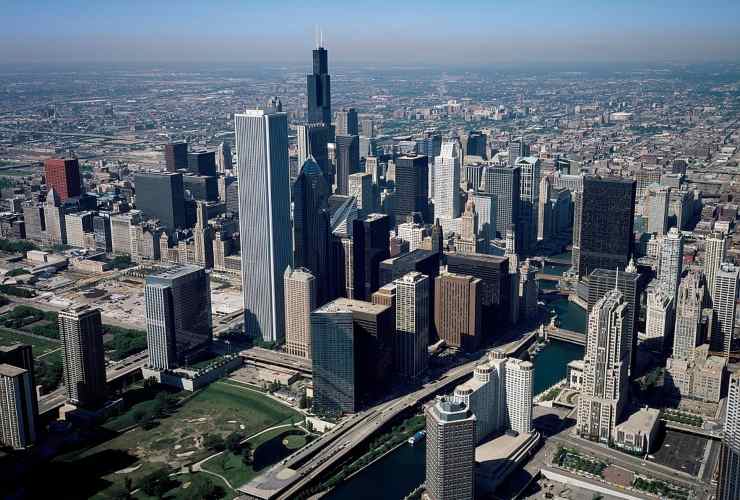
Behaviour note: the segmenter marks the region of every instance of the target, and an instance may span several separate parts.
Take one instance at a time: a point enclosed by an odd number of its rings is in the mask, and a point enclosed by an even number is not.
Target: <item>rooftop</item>
[[[9,364],[0,364],[0,375],[8,377],[14,377],[26,373],[26,370]]]

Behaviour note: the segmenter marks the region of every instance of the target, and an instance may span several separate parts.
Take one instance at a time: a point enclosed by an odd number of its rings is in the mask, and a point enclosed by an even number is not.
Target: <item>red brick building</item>
[[[82,183],[78,159],[72,159],[49,159],[45,161],[45,175],[46,183],[49,189],[54,189],[58,194],[62,202],[71,197],[76,197],[82,195]]]

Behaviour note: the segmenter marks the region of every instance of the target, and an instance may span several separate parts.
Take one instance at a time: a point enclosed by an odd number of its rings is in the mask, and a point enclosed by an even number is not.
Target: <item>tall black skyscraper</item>
[[[489,165],[483,170],[481,185],[484,192],[495,195],[496,199],[496,230],[502,238],[505,236],[507,228],[512,225],[516,225],[519,220],[520,198],[521,168],[517,167],[511,168],[504,165]]]
[[[313,50],[313,73],[307,76],[308,118],[308,123],[322,123],[325,125],[331,125],[332,117],[331,109],[330,76],[328,73],[328,65],[327,50],[320,46]]]
[[[165,145],[164,154],[165,158],[166,170],[172,172],[189,167],[188,166],[188,144],[185,142],[180,142],[176,143],[170,143]]]
[[[412,212],[420,212],[425,221],[429,221],[428,190],[428,180],[429,176],[428,157],[423,155],[409,155],[400,157],[396,161],[395,194],[396,201],[395,224],[404,223]]]
[[[390,225],[388,215],[373,213],[362,219],[353,220],[353,261],[354,299],[370,301],[371,295],[380,287],[379,264],[389,258],[389,233]]]
[[[583,191],[575,194],[575,209],[572,256],[573,268],[580,278],[588,275],[596,268],[624,270],[628,264],[632,249],[633,237],[634,209],[636,190],[635,181],[621,178],[604,178],[596,176],[586,176],[583,180]]]
[[[184,199],[184,190],[183,177],[182,173],[164,172],[149,172],[136,174],[135,179],[136,208],[142,211],[145,217],[157,219],[170,230],[186,227],[186,213]]]
[[[331,238],[330,229],[330,214],[328,208],[328,198],[330,194],[330,188],[319,166],[311,157],[302,165],[293,187],[294,213],[294,263],[297,268],[306,268],[311,271],[317,281],[317,305],[321,305],[334,298],[332,281],[330,277]]]
[[[348,195],[349,175],[360,171],[359,137],[356,135],[337,135],[335,140],[336,146],[336,194]]]

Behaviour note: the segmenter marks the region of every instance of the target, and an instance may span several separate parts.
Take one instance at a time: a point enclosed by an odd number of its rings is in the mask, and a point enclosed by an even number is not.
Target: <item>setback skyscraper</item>
[[[307,118],[309,123],[320,123],[329,126],[332,120],[331,105],[330,76],[328,72],[328,57],[327,50],[319,45],[313,51],[313,72],[307,75],[307,87],[308,109]]]
[[[260,338],[266,341],[282,342],[284,335],[284,302],[283,273],[291,262],[290,195],[289,179],[287,117],[278,101],[267,110],[247,110],[244,114],[235,114],[235,129],[238,164],[239,201],[241,252],[241,270],[245,315],[245,331],[248,335]]]

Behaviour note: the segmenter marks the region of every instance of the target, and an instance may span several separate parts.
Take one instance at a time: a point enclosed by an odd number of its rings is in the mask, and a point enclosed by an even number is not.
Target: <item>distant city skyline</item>
[[[165,2],[94,3],[87,0],[57,2],[40,0],[4,5],[3,32],[0,36],[0,64],[54,62],[258,62],[291,63],[303,60],[305,51],[314,47],[317,27],[324,31],[324,44],[335,63],[444,64],[487,64],[521,62],[699,62],[740,60],[740,35],[735,26],[740,14],[740,4],[727,0],[718,0],[704,5],[686,0],[642,2],[634,0],[617,2],[555,1],[533,0],[524,5],[509,0],[498,2],[470,1],[451,7],[443,2],[392,2],[384,0],[365,5],[327,0],[319,6],[290,0],[276,4],[272,2],[240,2],[225,0],[177,4],[176,8]]]

